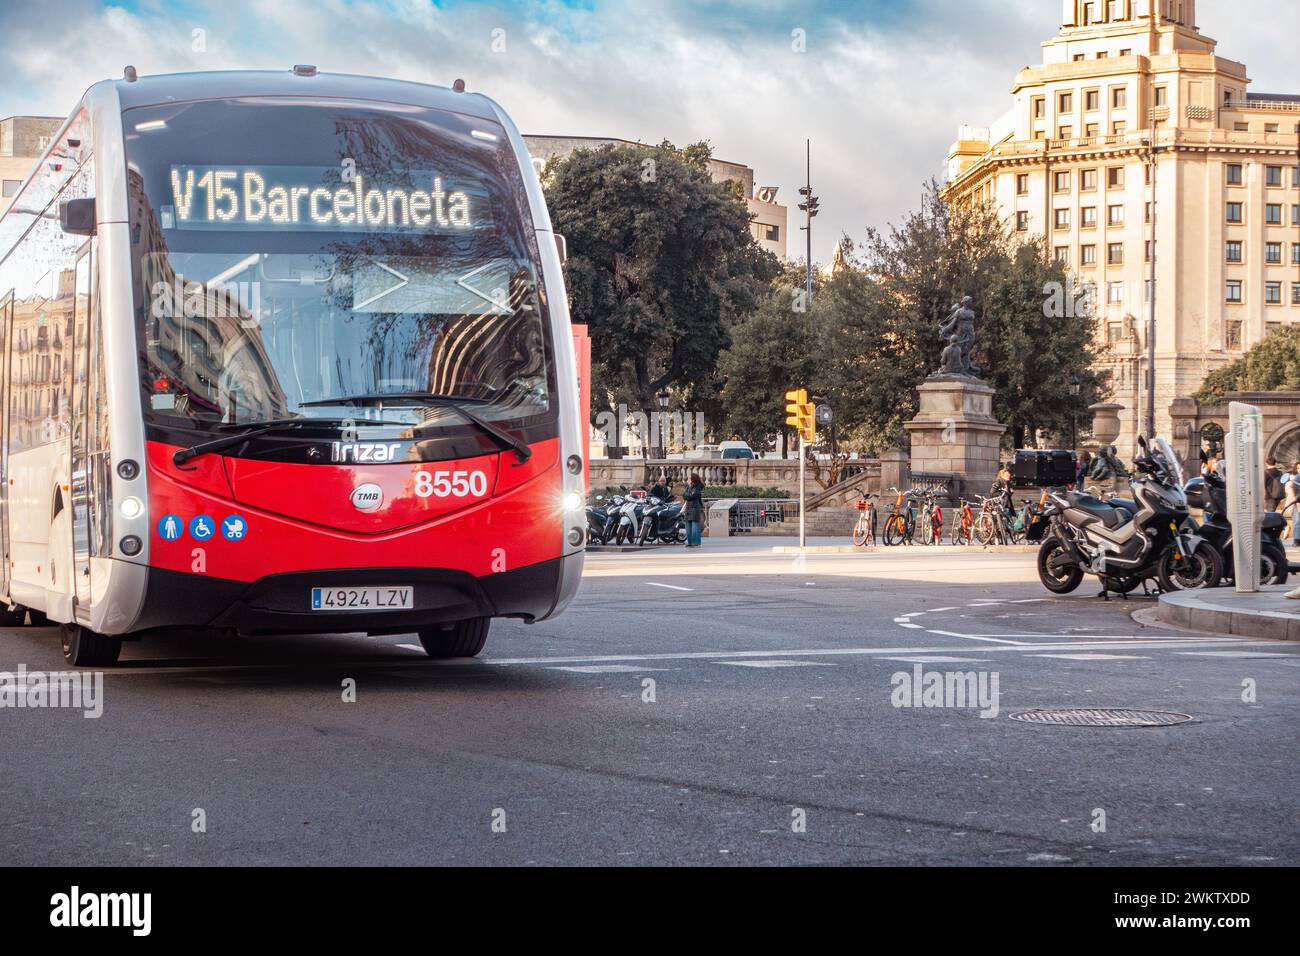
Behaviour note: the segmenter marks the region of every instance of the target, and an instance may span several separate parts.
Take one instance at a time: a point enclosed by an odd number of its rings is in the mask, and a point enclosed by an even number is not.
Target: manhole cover
[[[1166,712],[1126,709],[1038,709],[1010,714],[1011,719],[1036,724],[1079,727],[1160,727],[1177,725],[1192,720],[1190,715]]]

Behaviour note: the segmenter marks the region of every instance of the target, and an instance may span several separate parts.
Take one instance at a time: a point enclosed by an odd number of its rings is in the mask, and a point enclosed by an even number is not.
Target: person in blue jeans
[[[683,496],[685,503],[683,513],[687,527],[687,548],[693,548],[700,547],[701,543],[703,508],[703,497],[704,485],[698,474],[692,474]]]

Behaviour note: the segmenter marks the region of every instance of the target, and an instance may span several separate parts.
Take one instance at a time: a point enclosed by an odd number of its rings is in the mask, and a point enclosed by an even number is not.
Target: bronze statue
[[[936,376],[957,376],[978,378],[980,372],[971,364],[971,352],[975,339],[973,300],[970,296],[966,296],[956,305],[939,330],[940,337],[948,343],[941,355],[941,366]]]

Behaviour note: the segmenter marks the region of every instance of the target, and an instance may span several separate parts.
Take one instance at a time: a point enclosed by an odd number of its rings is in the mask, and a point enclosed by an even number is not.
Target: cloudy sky
[[[825,259],[837,237],[896,219],[915,203],[924,179],[940,174],[958,124],[988,125],[1009,106],[1009,84],[1021,66],[1041,62],[1039,44],[1059,27],[1061,0],[862,0],[816,3],[775,0],[545,0],[536,3],[407,0],[40,0],[34,3],[0,4],[0,117],[18,113],[67,114],[84,88],[132,63],[143,74],[194,70],[286,68],[295,63],[314,63],[324,70],[389,76],[446,85],[457,77],[501,102],[525,133],[617,136],[646,142],[711,140],[718,157],[755,166],[758,182],[781,187],[781,199],[791,205],[803,177],[804,139],[813,140],[813,176],[823,211],[814,231],[814,257]],[[1247,63],[1255,91],[1300,93],[1294,46],[1300,31],[1300,3],[1278,0],[1200,0],[1200,28],[1220,41],[1220,54]],[[804,52],[796,51],[795,30],[804,31]],[[792,253],[803,236],[793,231]]]

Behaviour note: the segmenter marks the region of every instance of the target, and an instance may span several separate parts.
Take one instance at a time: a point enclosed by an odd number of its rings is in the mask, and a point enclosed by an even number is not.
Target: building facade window
[[[1097,169],[1083,169],[1080,174],[1080,187],[1081,191],[1095,191],[1097,187]]]
[[[1122,265],[1124,261],[1124,247],[1123,243],[1110,243],[1107,247],[1107,262],[1111,265]]]
[[[1283,208],[1281,204],[1266,204],[1266,209],[1265,222],[1269,225],[1282,225],[1282,210]]]
[[[1072,174],[1067,171],[1054,173],[1054,191],[1059,194],[1068,193],[1071,191],[1072,179]]]
[[[1146,240],[1144,244],[1144,258],[1147,263],[1152,262],[1155,257],[1155,240]]]
[[[1154,93],[1154,105],[1158,107],[1163,107],[1168,105],[1168,86],[1156,86]]]
[[[1117,87],[1112,89],[1111,94],[1111,104],[1113,109],[1125,109],[1127,106],[1127,87]]]
[[[1242,263],[1244,260],[1244,243],[1240,241],[1228,241],[1226,245],[1226,261],[1229,263]]]
[[[1226,290],[1225,301],[1229,303],[1239,304],[1244,301],[1243,288],[1243,282],[1240,280],[1228,280],[1226,284]]]
[[[1097,246],[1092,244],[1081,246],[1081,264],[1084,266],[1095,266],[1097,262]]]
[[[1228,185],[1244,185],[1244,174],[1242,164],[1226,164],[1226,180]]]
[[[21,184],[20,180],[5,179],[2,183],[2,196],[8,198],[16,195]]]
[[[1282,244],[1279,242],[1269,242],[1265,244],[1266,256],[1266,263],[1272,265],[1282,265]]]
[[[1046,115],[1046,98],[1043,96],[1037,96],[1032,98],[1031,103],[1031,108],[1033,119],[1044,119]]]
[[[1054,212],[1054,225],[1057,230],[1069,229],[1071,222],[1070,209],[1056,209]]]
[[[1239,320],[1230,320],[1225,323],[1225,345],[1228,351],[1240,351],[1243,346],[1243,323]]]
[[[1073,92],[1063,92],[1058,95],[1058,108],[1057,112],[1060,114],[1069,114],[1073,112]]]
[[[1283,185],[1283,168],[1279,166],[1266,166],[1266,186],[1273,188],[1281,188]]]
[[[1227,210],[1226,214],[1227,222],[1235,224],[1240,224],[1244,222],[1244,204],[1240,202],[1229,202],[1227,205]]]
[[[1092,89],[1084,91],[1084,106],[1085,110],[1091,112],[1099,110],[1100,106],[1100,91],[1096,89]]]
[[[1265,283],[1265,304],[1270,305],[1282,305],[1282,283],[1279,281],[1270,281]]]
[[[1016,230],[1022,232],[1028,231],[1028,227],[1029,213],[1026,211],[1018,211],[1016,214]]]
[[[1300,305],[1300,283],[1293,283],[1291,289],[1291,301],[1293,305]]]
[[[1029,174],[1016,174],[1016,190],[1018,195],[1027,195],[1029,191]]]
[[[1109,205],[1107,211],[1107,220],[1108,226],[1121,226],[1124,222],[1124,207],[1121,205]]]
[[[1107,182],[1108,188],[1122,188],[1124,185],[1124,167],[1110,167],[1107,171]]]
[[[1122,305],[1124,300],[1124,283],[1119,281],[1107,282],[1107,302],[1111,305]]]
[[[1054,249],[1054,257],[1056,262],[1061,265],[1068,267],[1070,264],[1070,247],[1066,246],[1056,246]]]

